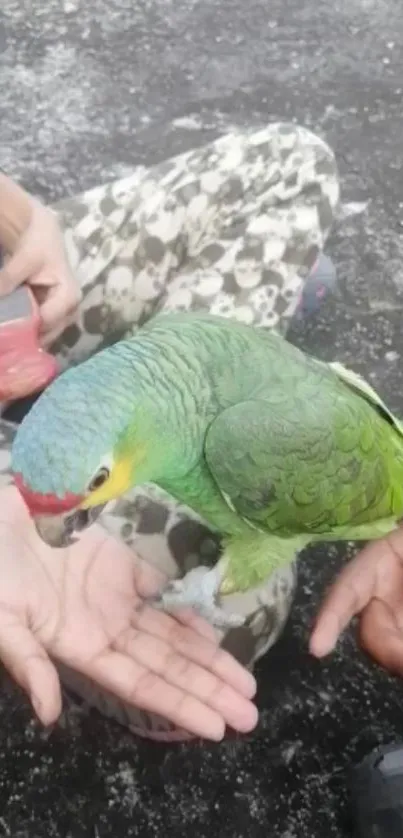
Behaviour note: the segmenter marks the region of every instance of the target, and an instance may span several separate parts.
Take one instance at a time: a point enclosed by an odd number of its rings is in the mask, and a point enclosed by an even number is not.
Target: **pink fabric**
[[[32,318],[21,319],[0,324],[0,402],[8,402],[24,397],[44,388],[57,375],[58,369],[56,360],[50,355],[41,349],[39,343],[39,327],[40,321],[38,309],[32,296]]]

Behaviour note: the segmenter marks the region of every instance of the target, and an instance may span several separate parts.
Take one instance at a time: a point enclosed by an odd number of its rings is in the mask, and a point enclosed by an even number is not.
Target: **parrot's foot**
[[[183,579],[173,581],[167,584],[160,594],[150,600],[150,604],[159,609],[172,614],[183,608],[191,608],[215,627],[222,629],[242,626],[246,618],[236,614],[229,613],[215,603],[222,580],[222,569],[219,562],[213,569],[204,566],[200,566],[188,572]]]

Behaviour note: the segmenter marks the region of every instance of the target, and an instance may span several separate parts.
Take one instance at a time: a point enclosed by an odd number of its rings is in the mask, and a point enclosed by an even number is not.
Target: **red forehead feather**
[[[64,513],[77,507],[82,500],[82,496],[76,495],[71,493],[67,494],[62,498],[52,494],[43,494],[33,491],[26,486],[20,474],[14,474],[13,477],[15,484],[19,491],[27,507],[32,515],[55,515]]]

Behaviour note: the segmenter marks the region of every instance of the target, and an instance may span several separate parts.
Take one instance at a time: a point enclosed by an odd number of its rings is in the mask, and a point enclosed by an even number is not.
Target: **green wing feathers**
[[[393,421],[379,411],[364,398],[360,398],[334,376],[312,389],[307,382],[305,400],[298,394],[289,393],[286,403],[275,398],[249,401],[228,408],[212,424],[206,437],[205,454],[208,466],[220,490],[231,506],[247,521],[268,533],[286,538],[306,534],[315,539],[373,537],[364,531],[377,522],[388,521],[387,529],[391,529],[390,518],[395,520],[403,514],[403,439]]]

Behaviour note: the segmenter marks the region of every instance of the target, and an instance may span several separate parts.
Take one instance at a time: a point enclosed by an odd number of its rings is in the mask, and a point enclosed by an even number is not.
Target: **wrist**
[[[29,225],[37,202],[22,188],[5,175],[0,172],[0,248],[8,254],[12,254],[19,240]]]

